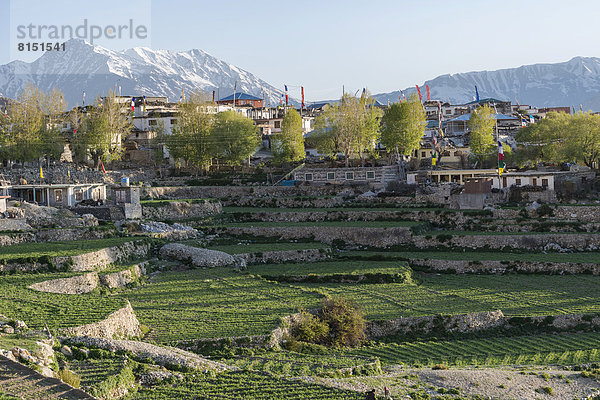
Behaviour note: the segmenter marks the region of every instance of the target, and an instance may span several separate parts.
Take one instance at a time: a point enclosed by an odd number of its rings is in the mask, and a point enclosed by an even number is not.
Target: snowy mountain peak
[[[80,39],[72,39],[66,42],[66,52],[47,52],[31,63],[16,61],[0,66],[0,91],[9,97],[17,97],[26,84],[31,82],[44,90],[49,90],[53,87],[61,88],[70,107],[81,103],[83,90],[88,101],[105,94],[116,86],[121,87],[121,93],[125,95],[147,95],[166,96],[173,101],[178,100],[183,90],[190,92],[196,90],[217,91],[221,97],[230,94],[237,82],[237,90],[262,97],[271,94],[271,103],[276,104],[282,92],[249,72],[222,61],[199,49],[180,52],[168,50],[154,50],[147,47],[137,47],[121,51],[116,51],[92,44]]]
[[[492,71],[481,71],[441,75],[424,83],[430,87],[431,98],[458,104],[465,103],[473,100],[475,95],[475,86],[477,86],[480,98],[495,98],[501,100],[512,101],[539,107],[583,105],[584,109],[600,110],[600,58],[577,56],[568,61],[559,63],[542,63]],[[399,91],[380,94],[373,96],[383,103],[398,101]],[[407,88],[404,93],[416,91],[414,88]]]

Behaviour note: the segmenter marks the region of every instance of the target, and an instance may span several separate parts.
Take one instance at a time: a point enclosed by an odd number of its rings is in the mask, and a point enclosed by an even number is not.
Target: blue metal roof
[[[262,100],[264,99],[245,93],[235,93],[235,99],[238,100]],[[226,101],[233,100],[233,94],[230,95],[219,100],[220,101]]]
[[[517,118],[509,115],[503,114],[492,114],[492,118],[496,120],[518,120]],[[455,118],[448,121],[446,122],[463,121],[469,121],[471,114],[472,113],[468,113]]]

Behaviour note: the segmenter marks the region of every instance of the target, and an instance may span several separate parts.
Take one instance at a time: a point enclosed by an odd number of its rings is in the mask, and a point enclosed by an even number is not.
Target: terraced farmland
[[[416,341],[412,342],[379,344],[350,351],[343,354],[371,357],[378,357],[384,365],[390,365],[402,363],[413,365],[418,364],[430,365],[444,363],[457,366],[474,365],[488,366],[509,365],[543,365],[554,364],[567,365],[600,362],[600,333],[593,333],[580,333],[545,335],[507,337],[497,336],[489,338],[454,340]]]
[[[236,399],[262,399],[266,400],[281,399],[295,399],[302,400],[306,399],[341,400],[361,399],[365,396],[349,390],[341,390],[314,384],[308,384],[301,381],[278,378],[266,373],[241,371],[219,374],[213,377],[208,376],[196,377],[188,376],[185,381],[172,384],[163,384],[147,389],[140,390],[132,399],[157,400],[177,399],[188,400],[203,398]]]
[[[24,320],[29,327],[39,329],[43,328],[46,323],[50,329],[72,327],[94,322],[104,319],[111,313],[126,305],[125,299],[113,296],[105,296],[94,292],[76,295],[58,294],[42,292],[27,288],[31,284],[51,279],[66,277],[77,275],[70,273],[45,273],[43,274],[28,274],[0,275],[0,313],[10,318]]]

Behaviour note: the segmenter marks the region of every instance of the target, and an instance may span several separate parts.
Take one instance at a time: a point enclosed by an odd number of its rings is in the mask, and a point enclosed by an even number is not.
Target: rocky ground
[[[322,383],[330,386],[362,392],[375,388],[379,396],[383,394],[383,388],[387,386],[391,392],[392,397],[398,399],[409,399],[408,394],[415,391],[425,391],[433,396],[440,393],[459,393],[464,396],[480,396],[487,399],[509,399],[532,400],[548,398],[562,400],[584,399],[600,393],[600,383],[593,378],[583,377],[580,371],[568,371],[557,368],[526,368],[522,369],[504,368],[500,369],[492,368],[433,370],[429,368],[423,369],[405,369],[398,367],[387,370],[388,374],[376,376],[345,378],[306,378],[307,381]]]

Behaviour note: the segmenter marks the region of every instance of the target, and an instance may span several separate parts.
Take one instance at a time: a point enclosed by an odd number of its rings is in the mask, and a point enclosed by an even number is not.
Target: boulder
[[[13,334],[15,333],[15,329],[11,326],[7,325],[3,327],[3,332],[7,334]]]
[[[71,348],[65,345],[63,345],[60,350],[62,354],[68,357],[72,357],[73,356],[73,352],[72,352]]]

